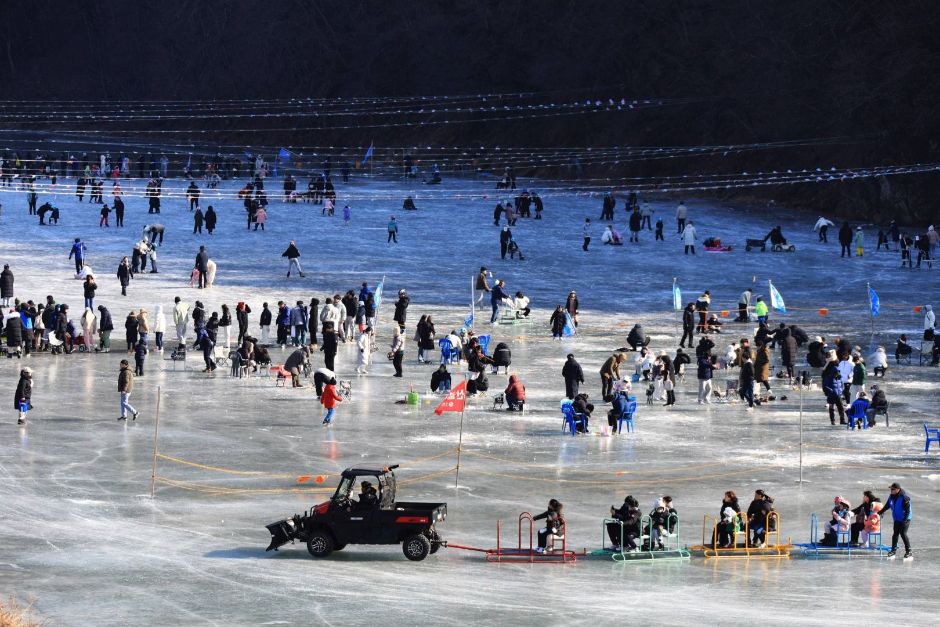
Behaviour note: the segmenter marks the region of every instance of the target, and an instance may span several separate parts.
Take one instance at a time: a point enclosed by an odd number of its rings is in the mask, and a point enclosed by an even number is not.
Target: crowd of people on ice
[[[677,388],[689,371],[695,371],[699,405],[740,397],[750,410],[787,397],[774,395],[773,382],[787,390],[819,380],[832,424],[872,427],[889,406],[883,388],[868,385],[870,364],[875,377],[884,377],[889,368],[888,351],[882,346],[867,358],[845,338],[811,337],[796,324],[771,326],[768,303],[747,288],[739,297],[737,323],[757,324],[756,332],[719,347],[714,340],[730,331],[711,309],[709,290],[682,310],[682,337],[674,354],[655,348],[641,323],[632,326],[624,346],[612,351],[599,370],[601,402],[609,404],[606,433],[611,435],[629,403],[635,401],[634,388],[644,387],[648,405],[659,399],[667,408],[677,404]],[[168,324],[175,336],[174,356],[185,355],[188,344],[203,353],[204,373],[212,373],[220,356],[249,371],[272,366],[271,348],[291,349],[282,367],[294,387],[301,387],[303,375],[310,375],[326,412],[322,423],[332,425],[336,407],[344,398],[337,391],[336,359],[341,343],[354,345],[356,375],[368,375],[377,349],[377,295],[363,282],[360,288],[323,298],[255,304],[255,310],[245,301],[209,313],[199,299],[190,304],[178,296],[169,311],[157,304],[152,317],[147,308],[134,307],[124,320],[126,351],[135,361],[122,360],[119,375],[120,421],[140,413],[128,403],[135,378],[145,376],[147,355],[153,350],[163,353]],[[110,308],[96,303],[97,279],[85,262],[88,245],[76,237],[68,255],[82,284],[84,307],[77,311],[49,295],[44,299],[15,298],[13,273],[8,263],[0,274],[4,349],[7,357],[27,357],[33,353],[110,353],[114,324]],[[451,365],[465,363],[470,396],[490,390],[488,375],[504,368],[509,380],[501,395],[509,410],[526,408],[526,389],[519,373],[509,373],[512,352],[504,341],[491,350],[470,325],[439,334],[431,314],[426,314],[412,327],[418,363],[435,363],[429,385],[432,392],[445,393],[452,388]],[[127,175],[127,162],[112,164],[103,155],[100,164],[85,163],[74,190],[80,202],[89,188],[89,201],[102,205],[99,226],[109,229],[111,208],[102,201],[104,177],[109,175],[116,227],[123,227],[125,210],[120,178]],[[544,205],[537,192],[524,189],[512,200],[498,203],[493,214],[494,225],[500,226],[500,257],[525,259],[511,231],[519,219],[542,219]],[[123,296],[136,273],[157,273],[157,254],[167,227],[153,220],[145,225],[129,256],[121,259],[116,273]],[[478,303],[489,296],[492,324],[507,314],[511,321],[528,320],[532,311],[528,297],[519,289],[513,294],[483,266],[475,282]],[[904,265],[913,266],[912,251],[917,251],[916,265],[930,264],[940,244],[940,236],[931,225],[925,233],[909,237],[893,221],[879,231],[877,249],[897,247]],[[560,373],[580,431],[587,433],[595,406],[583,386],[584,370],[571,352]],[[336,197],[327,159],[323,172],[312,177],[305,193],[298,193],[294,177],[285,177],[282,201],[322,203],[324,215],[333,215]],[[248,228],[264,229],[269,201],[264,186],[268,166],[262,161],[251,168],[250,182],[237,193],[245,207]],[[410,299],[405,289],[398,292],[386,355],[397,377],[402,377]],[[630,192],[624,204],[628,214],[629,243],[638,243],[642,231],[655,231],[655,240],[664,241],[664,222],[649,205]],[[558,340],[579,323],[579,298],[573,290],[549,315],[547,330]],[[184,194],[193,215],[193,233],[213,232],[219,219],[212,205],[202,212],[200,187],[189,172],[190,182]],[[28,211],[57,222],[60,214],[54,207],[37,206],[36,176],[50,171],[30,172],[17,165],[14,170],[27,194]],[[676,231],[686,254],[695,255],[699,237],[684,201],[675,211]],[[600,241],[605,245],[624,245],[623,236],[614,224],[617,197],[609,193],[603,198],[601,220],[608,222]],[[193,264],[192,287],[211,288],[216,268],[205,246],[201,246]],[[864,229],[844,223],[839,230],[842,257],[864,255]],[[148,214],[159,215],[166,164],[161,161],[146,183]],[[15,404],[20,424],[25,424],[31,400],[31,368],[22,368]],[[297,244],[292,240],[282,255],[288,260],[287,276],[304,276]],[[902,334],[894,349],[895,365],[916,350]],[[595,228],[587,217],[580,233],[582,251],[589,251]],[[929,304],[924,319],[924,342],[932,342],[936,320]],[[832,222],[820,217],[814,228],[825,243]],[[779,225],[764,237],[774,245],[787,243]],[[723,390],[714,386],[716,372],[735,373]],[[397,242],[398,226],[393,215],[388,223],[388,243]],[[313,370],[313,351],[323,352],[323,367]],[[205,184],[213,188],[219,173],[209,167]],[[940,343],[933,343],[931,364],[940,364]],[[625,502],[624,520],[633,520],[636,506]],[[402,209],[415,210],[414,199],[408,196]],[[451,356],[441,360],[433,353],[440,348]],[[0,174],[7,176],[12,167],[4,161]],[[346,224],[351,219],[348,206],[342,211]],[[348,164],[341,167],[343,179],[348,180]],[[514,175],[503,187],[515,189]],[[257,322],[249,317],[257,309]]]

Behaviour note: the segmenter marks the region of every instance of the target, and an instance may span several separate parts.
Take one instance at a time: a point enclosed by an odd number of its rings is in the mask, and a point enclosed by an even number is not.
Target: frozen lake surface
[[[118,424],[116,377],[122,354],[33,355],[35,407],[27,429],[18,428],[10,402],[22,362],[0,359],[0,385],[7,397],[0,455],[0,591],[34,601],[53,625],[474,623],[479,624],[587,624],[635,621],[681,624],[820,624],[882,620],[931,625],[939,608],[930,582],[937,580],[940,451],[924,456],[922,422],[938,420],[938,369],[893,366],[884,384],[891,403],[891,427],[853,433],[829,424],[820,390],[805,393],[803,458],[805,483],[799,486],[799,393],[775,388],[789,398],[748,413],[739,404],[696,406],[694,374],[679,387],[677,408],[640,406],[635,434],[611,437],[562,435],[558,401],[564,390],[560,372],[566,354],[574,351],[588,379],[582,389],[599,397],[598,368],[635,322],[643,322],[656,350],[676,351],[670,285],[676,276],[688,302],[709,288],[717,309],[734,309],[738,294],[756,279],[756,294],[766,295],[771,278],[793,312],[773,319],[797,323],[811,335],[846,336],[865,351],[881,342],[890,348],[901,331],[919,337],[922,317],[911,309],[937,296],[937,271],[900,271],[897,253],[874,253],[875,231],[868,231],[869,252],[863,259],[840,260],[834,231],[827,246],[815,242],[812,211],[739,207],[692,200],[687,203],[701,238],[714,235],[736,247],[731,253],[684,256],[673,219],[675,200],[651,203],[666,224],[667,241],[612,247],[600,246],[600,198],[543,189],[545,220],[521,220],[514,232],[527,260],[500,260],[491,181],[467,179],[432,188],[387,181],[340,183],[337,217],[321,217],[319,205],[271,203],[266,232],[247,232],[236,183],[227,182],[213,203],[221,217],[215,235],[192,235],[192,217],[183,199],[165,199],[159,221],[168,227],[156,275],[141,275],[122,299],[114,271],[149,219],[144,198],[129,197],[125,229],[99,229],[97,205],[76,203],[73,180],[62,186],[60,225],[39,227],[19,191],[0,195],[0,262],[12,265],[18,296],[40,302],[50,293],[78,314],[83,292],[67,258],[72,237],[83,237],[100,287],[96,303],[108,305],[118,327],[129,310],[200,298],[210,311],[245,300],[252,308],[250,332],[256,334],[261,303],[325,297],[386,276],[386,304],[380,312],[377,359],[369,375],[356,377],[354,346],[340,346],[337,374],[353,380],[353,400],[339,408],[334,428],[324,429],[313,389],[275,389],[273,379],[203,375],[196,355],[185,372],[153,351],[131,399],[142,415],[135,423]],[[352,547],[318,562],[299,544],[268,554],[266,524],[325,500],[343,467],[399,462],[400,499],[447,502],[449,515],[440,532],[452,543],[494,547],[497,518],[511,541],[520,511],[541,512],[550,497],[566,504],[569,548],[597,548],[608,507],[632,493],[647,512],[656,496],[671,494],[682,516],[682,544],[700,543],[702,516],[717,514],[724,490],[735,490],[745,506],[756,487],[774,495],[784,537],[806,542],[811,512],[825,520],[837,493],[857,505],[868,488],[884,499],[891,481],[901,482],[913,499],[914,563],[874,559],[702,560],[687,563],[623,564],[582,558],[576,565],[487,565],[480,555],[448,548],[418,564],[406,561],[398,547]],[[492,395],[470,401],[465,415],[459,489],[454,489],[458,414],[433,415],[438,398],[425,394],[432,367],[417,364],[412,325],[426,312],[435,315],[438,333],[459,326],[466,315],[470,278],[482,264],[533,299],[533,324],[490,327],[479,312],[477,327],[512,345],[513,365],[527,387],[531,410],[524,415],[492,411]],[[402,287],[411,293],[404,379],[395,379],[383,356],[390,339],[392,296]],[[577,336],[552,343],[547,315],[575,288],[583,311]],[[198,292],[187,285],[198,244],[205,243],[219,268],[215,288]],[[744,238],[762,237],[777,223],[797,249],[794,254],[743,252]],[[162,387],[160,450],[157,491],[149,498],[156,387]],[[296,238],[308,277],[286,280],[282,250]],[[870,338],[866,282],[879,292],[883,309]],[[729,323],[717,346],[753,333],[754,326]],[[591,250],[580,251],[583,218],[595,222]],[[385,245],[388,215],[400,222],[399,245]],[[412,384],[425,396],[416,408],[398,404]],[[327,475],[321,487],[297,483],[296,476]],[[417,213],[398,209],[407,194],[415,194]],[[340,208],[349,202],[353,223],[344,227]],[[490,376],[492,390],[505,387],[506,375]],[[170,180],[163,188],[181,195],[185,184]],[[626,216],[618,206],[616,223],[626,232]]]

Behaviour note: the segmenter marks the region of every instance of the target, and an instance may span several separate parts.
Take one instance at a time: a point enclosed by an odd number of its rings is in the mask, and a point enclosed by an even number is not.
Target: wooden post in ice
[[[801,376],[799,387],[800,400],[799,411],[799,483],[803,484],[803,381]]]
[[[459,436],[458,441],[455,480],[455,489],[459,488],[458,487],[460,460],[462,445],[462,440],[463,422],[466,403],[466,399],[465,398],[461,409],[459,427]],[[469,380],[469,374],[465,374],[466,380]]]
[[[152,499],[154,497],[158,449],[158,432],[160,413],[160,405],[162,388],[158,385],[157,390],[157,397],[154,427],[153,455],[152,464],[151,489],[150,494]]]

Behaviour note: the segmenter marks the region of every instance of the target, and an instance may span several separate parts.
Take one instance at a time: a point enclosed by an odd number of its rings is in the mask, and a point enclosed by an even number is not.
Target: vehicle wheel
[[[428,538],[423,535],[417,534],[405,539],[402,545],[403,552],[407,559],[414,561],[421,561],[427,557],[431,550],[431,544]]]
[[[749,245],[747,245],[745,249],[748,253],[749,252],[752,250],[752,247]]]
[[[334,552],[343,550],[343,549],[348,545],[344,543],[342,544],[336,544],[333,548]]]
[[[788,249],[789,252],[795,252],[795,247],[794,245],[790,245]]]
[[[775,252],[782,252],[782,246],[778,245],[774,245],[772,248],[772,251]]]
[[[320,558],[327,557],[334,549],[334,542],[332,537],[327,531],[316,531],[311,534],[307,542],[307,547],[310,554],[315,557]]]

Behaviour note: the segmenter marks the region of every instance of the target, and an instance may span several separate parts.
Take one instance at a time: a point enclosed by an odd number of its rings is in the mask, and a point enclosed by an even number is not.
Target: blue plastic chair
[[[925,453],[929,452],[930,443],[933,442],[940,444],[940,428],[927,426],[929,425],[925,421],[924,425],[925,435],[926,440],[925,445]]]
[[[586,432],[585,415],[575,412],[571,401],[566,399],[566,401],[562,401],[561,406],[561,410],[563,414],[563,423],[562,434],[567,428],[573,437],[577,435],[577,429],[579,424]]]
[[[459,363],[459,351],[455,351],[450,340],[446,338],[439,339],[439,344],[441,351],[441,363],[446,364],[455,363]]]
[[[868,429],[868,409],[870,405],[869,403],[860,403],[857,399],[850,407],[847,413],[847,429],[852,430],[856,427],[857,423],[861,423],[862,429]]]
[[[488,355],[488,346],[490,342],[491,336],[489,335],[482,335],[478,337],[479,344],[482,350],[483,355]]]
[[[625,421],[627,425],[628,433],[635,432],[635,427],[634,416],[637,409],[637,402],[634,400],[628,402],[626,408],[618,419],[617,433],[622,431],[623,424]]]

